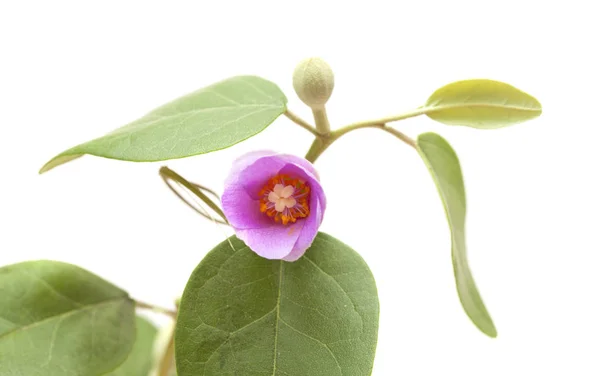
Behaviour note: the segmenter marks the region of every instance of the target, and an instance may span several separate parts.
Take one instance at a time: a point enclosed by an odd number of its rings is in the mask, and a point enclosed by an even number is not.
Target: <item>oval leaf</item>
[[[233,236],[213,249],[193,272],[182,297],[175,338],[178,376],[277,375],[345,376],[349,375],[366,376],[371,374],[376,347],[379,310],[376,285],[370,270],[362,258],[348,246],[328,235],[319,232],[311,248],[296,262],[264,259],[258,256]]]
[[[74,147],[56,156],[40,169],[41,173],[86,154],[119,160],[139,162],[161,161],[186,157],[211,152],[232,146],[262,131],[286,110],[287,98],[274,83],[256,76],[237,76],[219,82],[179,98],[154,110],[143,117],[104,136]]]
[[[125,362],[115,370],[105,376],[148,376],[153,366],[154,345],[157,334],[157,329],[154,325],[144,318],[138,316],[136,319],[136,339],[132,350]]]
[[[476,326],[484,333],[491,337],[497,337],[497,331],[477,289],[467,261],[465,232],[466,212],[466,196],[460,164],[457,155],[447,141],[435,133],[423,133],[417,139],[417,149],[428,168],[436,184],[443,203],[451,231],[452,245],[452,257],[457,290],[460,300],[465,311]]]
[[[469,126],[474,128],[491,129],[517,124],[540,116],[542,112],[541,104],[532,96],[506,83],[484,79],[475,79],[455,82],[442,87],[432,94],[424,106],[424,113],[432,119],[445,124]]]
[[[125,361],[135,341],[135,311],[134,303],[125,292],[104,280],[74,265],[51,261],[31,261],[0,268],[0,375],[7,376],[102,375],[114,369]]]

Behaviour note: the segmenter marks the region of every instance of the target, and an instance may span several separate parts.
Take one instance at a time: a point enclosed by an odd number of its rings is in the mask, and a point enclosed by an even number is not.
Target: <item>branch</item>
[[[295,123],[299,125],[303,128],[307,130],[317,137],[320,137],[321,135],[314,127],[304,120],[287,109],[284,114],[287,117]]]

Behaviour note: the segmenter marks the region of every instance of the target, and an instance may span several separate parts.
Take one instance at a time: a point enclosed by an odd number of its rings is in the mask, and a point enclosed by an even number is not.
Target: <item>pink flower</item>
[[[322,222],[326,204],[325,196],[317,173],[312,164],[305,159],[296,156],[268,151],[255,151],[247,154],[235,160],[226,182],[222,202],[224,212],[237,237],[246,243],[249,248],[262,257],[269,259],[282,259],[288,261],[294,261],[300,258],[312,243]]]

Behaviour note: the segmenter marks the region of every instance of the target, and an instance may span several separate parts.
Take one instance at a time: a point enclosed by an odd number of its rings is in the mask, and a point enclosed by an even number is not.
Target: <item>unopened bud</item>
[[[334,86],[334,75],[330,66],[323,60],[319,58],[308,58],[301,61],[295,68],[293,76],[293,86],[299,98],[307,105],[313,109],[323,108],[325,104],[331,96]]]

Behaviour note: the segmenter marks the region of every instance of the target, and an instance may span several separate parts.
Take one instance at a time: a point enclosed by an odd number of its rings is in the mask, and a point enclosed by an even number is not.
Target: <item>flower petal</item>
[[[282,168],[287,165],[296,165],[300,169],[304,170],[307,176],[311,177],[315,180],[319,180],[317,172],[311,164],[305,159],[293,155],[281,154],[263,154],[262,156],[258,156],[254,159],[250,158],[244,159],[245,162],[252,160],[252,163],[248,164],[244,169],[239,172],[239,181],[243,183],[246,188],[249,195],[258,200],[258,193],[268,180],[279,173]]]
[[[298,221],[290,226],[282,226],[281,224],[272,222],[271,226],[258,229],[243,229],[236,232],[237,237],[243,241],[249,248],[260,256],[269,259],[281,259],[288,255],[294,247],[304,227],[305,221]]]
[[[279,154],[278,157],[282,160],[286,162],[286,164],[292,164],[297,165],[302,168],[308,173],[314,177],[315,179],[320,180],[319,174],[313,165],[309,161],[304,158],[289,154]]]
[[[306,220],[298,238],[291,252],[282,259],[289,262],[291,262],[298,260],[312,244],[317,234],[320,223],[322,219],[322,211],[320,207],[320,203],[317,199],[315,204],[311,206],[311,214]]]
[[[273,177],[278,174],[278,172],[286,163],[274,156],[261,157],[255,161],[240,173],[239,178],[240,183],[244,186],[248,194],[255,199],[259,199],[259,193],[266,183]]]
[[[288,164],[279,172],[289,174],[306,180],[311,189],[310,198],[310,213],[306,219],[302,230],[291,252],[282,259],[288,261],[295,261],[301,257],[310,246],[317,234],[323,219],[325,204],[325,198],[323,190],[319,182],[314,177],[309,175],[303,168],[292,164]]]
[[[273,221],[270,218],[260,211],[260,202],[254,199],[248,195],[243,185],[233,184],[228,186],[224,192],[221,200],[222,204],[223,210],[231,226],[235,229],[253,229],[265,227],[271,225]]]
[[[225,185],[231,184],[239,180],[241,172],[257,160],[264,157],[275,155],[278,154],[274,151],[268,150],[260,150],[256,151],[250,152],[238,158],[233,162],[232,167],[226,180]]]

